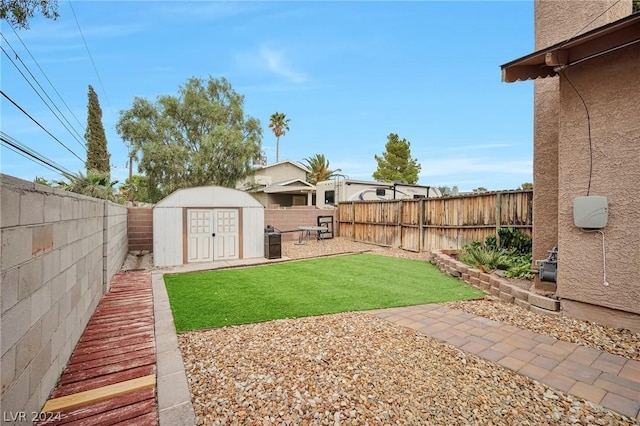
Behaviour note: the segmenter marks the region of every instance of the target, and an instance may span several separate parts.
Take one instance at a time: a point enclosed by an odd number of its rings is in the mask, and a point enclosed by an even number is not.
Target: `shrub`
[[[496,269],[508,269],[508,251],[501,249],[490,248],[476,242],[470,244],[464,245],[459,257],[462,262],[479,269],[485,272],[489,272]]]
[[[488,236],[485,240],[485,245],[489,248],[495,249],[500,248],[505,249],[519,255],[524,255],[531,254],[532,250],[532,241],[531,237],[523,233],[519,229],[507,227],[509,228],[498,228],[498,234],[500,241],[500,246],[498,247],[495,234]]]
[[[500,246],[498,247],[495,235],[488,236],[484,242],[474,241],[468,244],[464,245],[458,257],[462,262],[485,272],[489,272],[497,269],[504,270],[507,277],[523,279],[528,279],[532,278],[531,264],[532,262],[532,242],[531,237],[514,228],[500,228],[498,232],[500,239]]]

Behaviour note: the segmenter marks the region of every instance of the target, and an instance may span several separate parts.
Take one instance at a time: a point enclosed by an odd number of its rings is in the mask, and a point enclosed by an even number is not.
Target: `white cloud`
[[[277,49],[269,46],[263,45],[258,50],[241,52],[235,55],[235,60],[239,66],[247,70],[252,71],[258,70],[270,73],[282,78],[288,83],[300,84],[306,82],[308,79],[307,75],[294,69],[287,55],[283,49]]]
[[[268,70],[275,74],[285,78],[293,83],[303,83],[307,80],[307,76],[303,73],[294,70],[289,63],[288,59],[286,58],[283,50],[278,50],[265,46],[264,46],[259,49],[258,55],[261,62]]]

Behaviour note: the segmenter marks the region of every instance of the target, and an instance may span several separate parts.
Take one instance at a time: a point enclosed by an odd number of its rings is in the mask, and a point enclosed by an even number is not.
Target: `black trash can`
[[[281,234],[272,227],[268,225],[265,230],[264,243],[265,245],[264,250],[265,254],[265,258],[270,259],[277,259],[281,258]]]

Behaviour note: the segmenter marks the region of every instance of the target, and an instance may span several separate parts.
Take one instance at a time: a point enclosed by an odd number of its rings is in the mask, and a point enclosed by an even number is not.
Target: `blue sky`
[[[225,77],[245,99],[245,113],[260,120],[263,128],[262,146],[270,163],[275,161],[275,137],[268,127],[269,116],[278,110],[291,119],[289,132],[280,139],[280,160],[300,161],[319,152],[351,179],[370,179],[377,166],[373,155],[383,153],[389,132],[411,141],[411,154],[422,165],[419,184],[457,186],[463,191],[483,186],[491,190],[512,189],[532,180],[533,83],[502,83],[499,65],[533,52],[533,1],[446,1],[254,2],[174,1],[72,1],[77,21],[67,0],[60,0],[57,21],[36,17],[30,21],[30,29],[14,31],[3,21],[1,45],[28,78],[23,61],[75,130],[67,131],[3,53],[0,78],[3,91],[84,161],[86,154],[76,136],[85,134],[88,84],[92,85],[99,96],[111,159],[112,176],[122,182],[128,176],[126,147],[114,128],[121,111],[130,108],[135,96],[155,101],[158,95],[173,94],[191,77]],[[84,170],[84,164],[3,97],[1,105],[2,131],[72,172]],[[36,176],[59,180],[59,175],[20,156],[2,146],[1,172],[31,181]]]

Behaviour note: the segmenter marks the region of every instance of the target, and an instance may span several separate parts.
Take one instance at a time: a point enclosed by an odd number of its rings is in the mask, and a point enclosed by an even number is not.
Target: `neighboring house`
[[[535,280],[535,289],[556,293],[564,315],[640,331],[640,13],[632,14],[631,0],[573,1],[537,0],[535,4],[536,52],[501,66],[505,82],[535,79],[534,118],[534,259],[543,259],[553,247],[558,246],[557,283]],[[607,223],[600,229],[585,229],[574,224],[574,202],[577,197],[604,196],[608,202]]]
[[[303,165],[287,160],[268,165],[256,167],[254,174],[240,183],[236,188],[248,192],[262,204],[266,207],[277,205],[284,207],[313,205],[313,196],[315,193],[315,186],[307,182],[306,178],[310,170]]]

